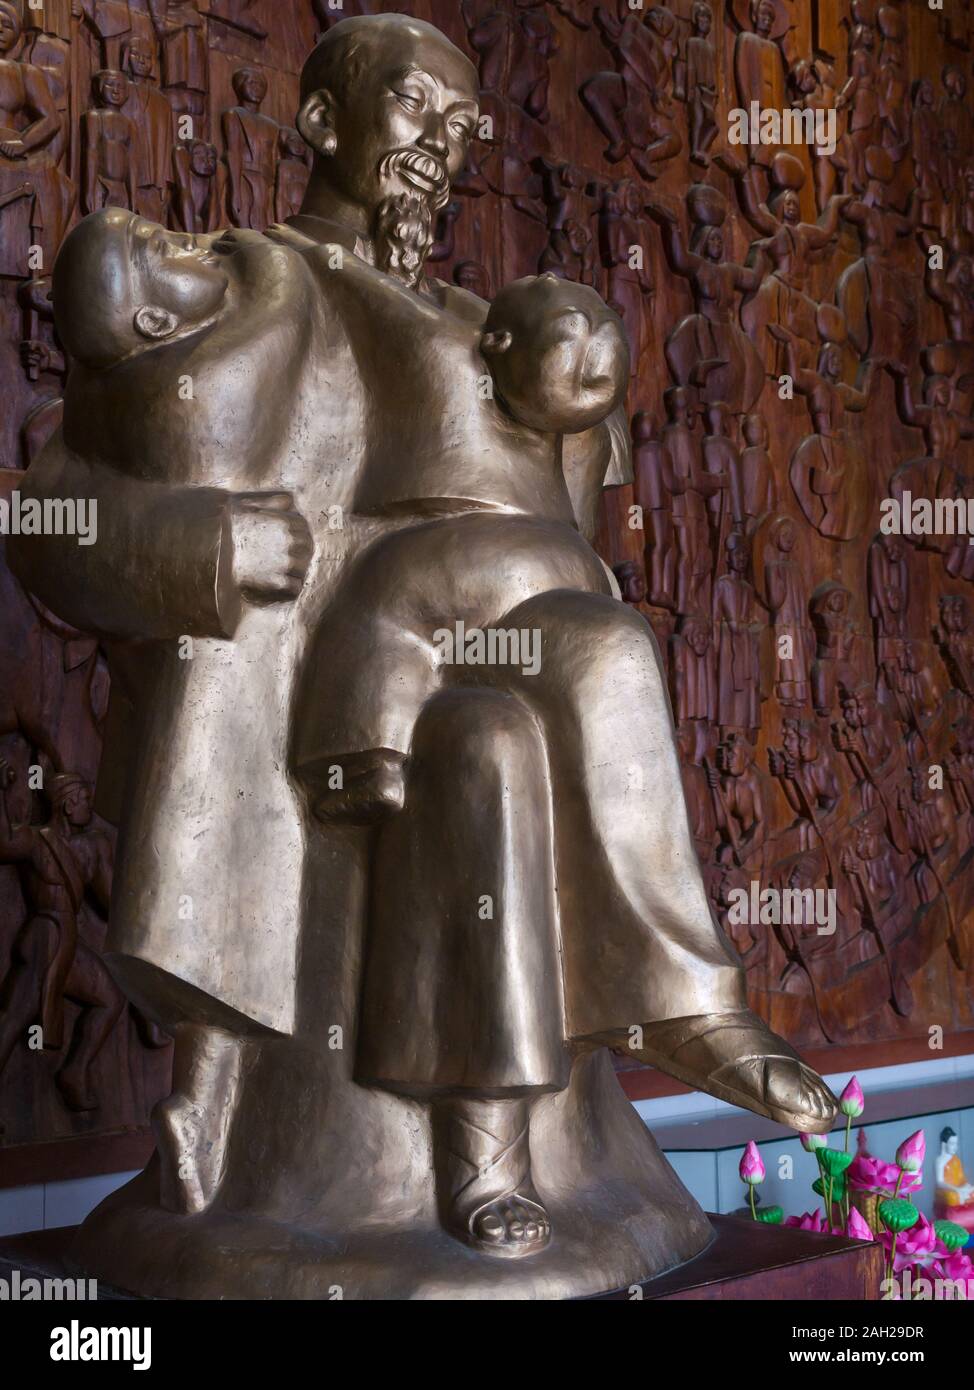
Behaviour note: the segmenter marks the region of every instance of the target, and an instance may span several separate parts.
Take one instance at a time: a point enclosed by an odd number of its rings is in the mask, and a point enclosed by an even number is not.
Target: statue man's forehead
[[[414,74],[425,76],[438,87],[455,92],[458,98],[468,99],[476,102],[479,94],[475,71],[465,56],[446,39],[431,38],[427,35],[400,30],[374,36],[362,43],[359,52],[364,70],[378,82]]]

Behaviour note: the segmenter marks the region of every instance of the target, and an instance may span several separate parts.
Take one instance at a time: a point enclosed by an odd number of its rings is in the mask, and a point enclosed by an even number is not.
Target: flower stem
[[[749,1184],[749,1194],[751,1211],[753,1220],[757,1221],[756,1209],[755,1207],[754,1184]]]
[[[887,1279],[894,1279],[895,1257],[897,1234],[894,1230],[891,1234],[891,1242],[890,1253],[887,1270]],[[893,1195],[893,1200],[897,1200],[905,1170],[900,1167]]]

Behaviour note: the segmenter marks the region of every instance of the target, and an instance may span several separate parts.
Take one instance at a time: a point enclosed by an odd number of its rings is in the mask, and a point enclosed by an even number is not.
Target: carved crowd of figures
[[[753,990],[782,1026],[831,1042],[906,1030],[944,1005],[914,998],[908,977],[939,968],[942,989],[963,992],[972,957],[969,936],[974,817],[963,779],[973,713],[966,652],[974,634],[974,554],[967,534],[888,531],[882,504],[955,503],[955,521],[973,496],[974,141],[967,87],[973,70],[969,26],[914,20],[897,0],[820,5],[811,22],[801,6],[756,0],[729,8],[724,38],[734,78],[713,88],[710,8],[701,3],[602,21],[624,83],[637,53],[655,121],[656,141],[637,140],[631,108],[614,122],[591,93],[613,89],[595,78],[581,94],[631,188],[625,205],[658,228],[660,253],[645,260],[687,280],[688,310],[653,315],[655,379],[637,366],[640,408],[633,422],[635,484],[611,513],[612,553],[624,596],[647,614],[666,654],[695,838],[715,907],[745,959]],[[835,123],[805,146],[741,145],[729,140],[726,107],[830,109]],[[783,922],[783,895],[761,923],[743,919],[738,892],[754,883],[765,889],[829,890],[837,909],[834,923],[813,915],[807,892]],[[629,334],[635,359],[646,362],[645,324]],[[662,174],[668,159],[681,160],[682,186]],[[674,91],[690,103],[683,116],[672,105]],[[692,72],[704,89],[694,102]]]
[[[53,331],[49,276],[59,242],[83,213],[114,204],[189,234],[235,225],[259,230],[298,209],[309,168],[293,122],[299,68],[317,33],[347,14],[396,9],[438,24],[479,64],[482,116],[468,165],[441,214],[429,269],[487,299],[512,278],[547,271],[594,286],[620,314],[630,341],[634,484],[607,491],[599,545],[624,594],[654,625],[670,683],[693,833],[716,910],[744,956],[758,1007],[795,1042],[847,1041],[974,1024],[961,984],[973,964],[966,923],[974,902],[974,552],[965,535],[881,534],[882,499],[974,500],[974,16],[962,0],[935,11],[900,0],[460,0],[42,0],[0,0],[0,382],[7,408],[0,423],[4,496],[56,426],[67,363]],[[0,755],[12,771],[0,818],[5,845],[25,824],[45,832],[41,850],[0,852],[0,1010],[18,988],[60,991],[69,1003],[58,1055],[59,1104],[109,1120],[97,1079],[122,1066],[147,1074],[141,1045],[158,1043],[135,1018],[110,1063],[96,1059],[124,1030],[110,985],[89,969],[86,996],[66,992],[71,968],[50,943],[72,935],[96,953],[105,920],[94,889],[111,837],[82,796],[55,801],[52,777],[95,779],[106,703],[104,662],[96,644],[39,609],[0,566],[7,602],[0,625]],[[836,931],[805,915],[766,924],[736,920],[734,888],[831,889]],[[806,144],[735,143],[731,114],[752,107],[817,116]],[[33,927],[44,891],[59,894],[75,927]],[[27,787],[32,766],[44,768],[47,791]],[[142,1080],[122,1120],[143,1107]],[[47,1132],[74,1122],[56,1110]]]

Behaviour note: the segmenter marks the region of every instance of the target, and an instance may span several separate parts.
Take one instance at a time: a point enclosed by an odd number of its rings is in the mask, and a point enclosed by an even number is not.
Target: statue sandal
[[[661,1070],[689,1086],[803,1132],[825,1133],[833,1126],[838,1101],[818,1075],[803,1063],[797,1053],[749,1009],[708,1015],[690,1016],[642,1025],[642,1046],[630,1050],[641,1060]]]

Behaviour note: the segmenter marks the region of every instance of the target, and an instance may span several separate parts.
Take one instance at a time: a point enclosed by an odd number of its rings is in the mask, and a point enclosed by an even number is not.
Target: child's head
[[[528,427],[549,433],[579,433],[604,420],[623,400],[629,379],[629,352],[622,322],[593,289],[547,274],[520,279],[505,288],[492,300],[480,346],[489,366],[501,401],[515,419]]]
[[[194,237],[171,232],[126,210],[110,208],[85,218],[67,238],[54,266],[53,298],[59,337],[72,358],[90,367],[105,368],[143,349],[194,330],[213,316],[222,304],[230,281],[222,258],[207,247],[198,247]]]

